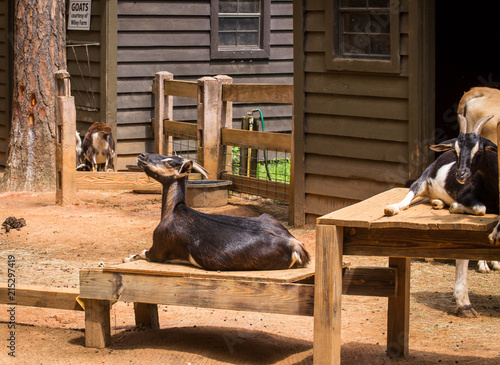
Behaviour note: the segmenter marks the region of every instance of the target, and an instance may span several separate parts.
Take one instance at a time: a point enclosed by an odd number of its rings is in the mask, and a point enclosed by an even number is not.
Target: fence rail
[[[230,190],[272,198],[287,203],[289,199],[289,195],[292,137],[288,134],[232,129],[233,114],[232,103],[293,104],[293,85],[257,84],[234,84],[229,76],[204,77],[195,82],[189,81],[173,80],[173,75],[167,72],[156,73],[153,89],[155,96],[155,148],[157,153],[168,154],[180,151],[184,157],[188,149],[196,150],[196,160],[206,168],[211,175],[234,182]],[[173,114],[173,96],[197,98],[197,124],[175,121]],[[196,139],[195,145],[187,144]],[[271,164],[275,167],[274,171],[270,171]]]

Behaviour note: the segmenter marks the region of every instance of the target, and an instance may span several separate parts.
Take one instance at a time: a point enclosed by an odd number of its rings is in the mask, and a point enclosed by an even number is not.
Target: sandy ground
[[[15,311],[15,358],[9,357],[9,306],[0,304],[0,364],[16,363],[25,364],[312,364],[313,317],[305,317],[207,309],[192,307],[160,306],[160,330],[135,328],[132,304],[118,302],[111,311],[112,341],[110,348],[98,350],[84,347],[84,312],[16,306]],[[15,257],[16,284],[77,288],[79,269],[97,266],[101,262],[107,265],[119,263],[123,257],[150,247],[152,240],[152,232],[158,223],[160,215],[160,196],[125,192],[101,192],[79,191],[79,204],[61,208],[54,204],[54,194],[0,193],[0,223],[9,216],[24,217],[28,226],[7,233],[0,229],[0,282],[7,282],[8,255]],[[471,263],[469,274],[471,299],[480,317],[473,320],[455,317],[452,295],[454,279],[454,263],[413,261],[412,266],[410,356],[403,360],[391,360],[385,355],[387,298],[343,296],[342,312],[342,362],[348,364],[500,364],[500,273],[480,274],[475,271],[475,263]],[[271,202],[232,196],[228,206],[203,211],[224,214],[254,216],[267,211],[282,221],[286,220],[286,207],[275,205]],[[315,235],[314,226],[290,230],[295,236],[306,243],[310,253],[314,254]],[[355,265],[386,265],[387,259],[350,257],[346,260]]]

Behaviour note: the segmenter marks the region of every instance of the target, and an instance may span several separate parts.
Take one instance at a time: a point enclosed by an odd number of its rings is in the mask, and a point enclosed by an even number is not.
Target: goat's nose
[[[467,175],[467,171],[465,170],[457,170],[456,173],[456,178],[458,182],[463,183],[465,182]]]

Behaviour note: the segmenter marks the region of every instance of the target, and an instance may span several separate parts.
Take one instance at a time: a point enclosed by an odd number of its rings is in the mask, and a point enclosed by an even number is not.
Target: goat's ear
[[[439,152],[444,152],[453,149],[454,143],[448,142],[449,143],[445,142],[435,145],[431,145],[429,148],[434,151]]]
[[[497,146],[492,143],[491,145],[488,144],[485,148],[486,151],[490,151],[496,153],[498,153],[498,149]]]
[[[182,165],[180,169],[179,170],[179,174],[185,173],[188,174],[190,173],[192,169],[193,163],[191,160],[185,160]]]

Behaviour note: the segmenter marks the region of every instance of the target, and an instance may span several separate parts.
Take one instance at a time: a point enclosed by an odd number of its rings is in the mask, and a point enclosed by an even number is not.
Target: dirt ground
[[[112,338],[110,348],[97,350],[84,347],[84,313],[76,311],[63,311],[19,306],[15,308],[15,359],[9,356],[9,306],[0,304],[0,364],[41,364],[312,364],[313,318],[189,307],[160,306],[160,330],[134,328],[133,305],[119,302],[111,310]],[[127,192],[104,192],[78,191],[79,204],[66,207],[55,206],[54,194],[0,193],[0,223],[9,216],[24,217],[28,225],[19,230],[0,231],[0,282],[7,282],[8,256],[15,256],[16,284],[77,288],[79,269],[119,263],[121,258],[150,247],[153,231],[160,218],[160,196]],[[342,308],[342,362],[348,364],[500,364],[500,273],[480,274],[475,271],[475,263],[470,263],[469,278],[471,299],[480,317],[471,320],[455,317],[452,295],[454,279],[454,263],[413,261],[411,283],[410,356],[403,360],[391,360],[385,355],[387,298],[344,296]],[[286,220],[286,207],[276,205],[272,202],[232,196],[229,206],[201,210],[218,214],[254,216],[267,211],[282,221]],[[314,226],[290,230],[296,237],[305,243],[314,257],[315,234]],[[354,265],[386,265],[387,259],[351,257],[345,260]]]

